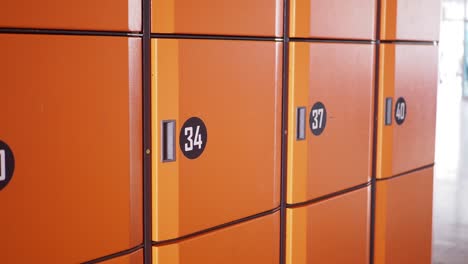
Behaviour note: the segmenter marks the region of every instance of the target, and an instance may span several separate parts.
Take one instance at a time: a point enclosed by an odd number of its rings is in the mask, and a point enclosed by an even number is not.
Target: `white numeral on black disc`
[[[13,176],[14,171],[15,167],[15,161],[13,153],[9,146],[4,142],[0,140],[0,190],[1,190],[7,186]]]
[[[405,100],[401,97],[397,100],[395,108],[395,120],[398,125],[399,125],[403,124],[406,118],[407,114],[407,105]]]
[[[182,126],[179,139],[180,147],[185,157],[191,159],[195,159],[199,157],[203,152],[206,146],[207,140],[207,129],[204,123],[200,118],[196,117],[191,117]]]
[[[310,129],[315,136],[318,136],[323,133],[324,130],[326,126],[327,118],[327,112],[325,107],[322,102],[318,102],[313,105],[313,106],[310,113],[309,120]]]

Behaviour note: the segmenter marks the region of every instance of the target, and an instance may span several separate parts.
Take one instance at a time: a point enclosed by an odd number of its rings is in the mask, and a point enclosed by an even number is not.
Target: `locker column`
[[[370,213],[370,197],[372,169],[374,93],[375,20],[376,2],[372,0],[337,1],[323,0],[291,0],[290,7],[289,90],[287,200],[286,263],[369,263]]]
[[[282,57],[283,1],[215,0],[195,1],[153,0],[152,5],[151,63],[152,73],[152,169],[152,215],[153,263],[278,263],[279,257],[281,149]]]
[[[437,84],[437,69],[440,1],[416,1],[400,0],[394,1],[382,0],[381,7],[380,46],[378,79],[379,85],[378,134],[377,138],[376,175],[377,179],[375,207],[375,227],[374,264],[395,263],[431,263],[432,219],[432,199]]]
[[[78,263],[93,262],[137,264],[143,263],[142,250],[143,245],[142,226],[142,130],[141,4],[139,0],[85,1],[41,1],[3,1],[0,13],[0,70],[2,105],[0,140],[8,145],[14,158],[14,168],[8,163],[7,171],[13,171],[8,183],[0,191],[1,208],[0,212],[1,246],[0,263]]]

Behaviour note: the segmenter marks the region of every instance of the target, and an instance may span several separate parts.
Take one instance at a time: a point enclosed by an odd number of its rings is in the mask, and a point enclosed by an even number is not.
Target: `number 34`
[[[195,136],[193,132],[195,128],[191,127],[186,127],[184,130],[184,135],[187,137],[188,143],[185,143],[185,151],[192,151],[194,148],[194,146],[198,146],[198,149],[201,149],[203,144],[202,137],[199,130],[200,130],[200,126],[197,126],[195,132]]]

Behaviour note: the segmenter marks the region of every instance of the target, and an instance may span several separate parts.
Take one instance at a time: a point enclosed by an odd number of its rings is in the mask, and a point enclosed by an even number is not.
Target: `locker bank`
[[[0,10],[0,109],[0,209],[0,263],[209,264],[225,263],[268,264],[350,263],[354,264],[431,263],[432,200],[437,82],[438,16],[440,9],[438,1],[386,0],[328,0],[207,0],[193,1],[185,0],[43,1],[21,0],[5,3]]]

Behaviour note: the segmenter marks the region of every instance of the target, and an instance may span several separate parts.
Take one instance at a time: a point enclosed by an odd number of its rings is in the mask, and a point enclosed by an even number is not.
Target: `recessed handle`
[[[161,150],[162,162],[171,162],[176,160],[175,149],[175,137],[176,121],[174,120],[163,120],[162,123],[161,144],[162,148]]]
[[[298,107],[296,111],[296,140],[305,140],[306,136],[306,107]]]
[[[392,120],[393,106],[393,99],[391,97],[387,97],[389,98],[386,98],[385,111],[385,125],[388,126],[392,124]]]

